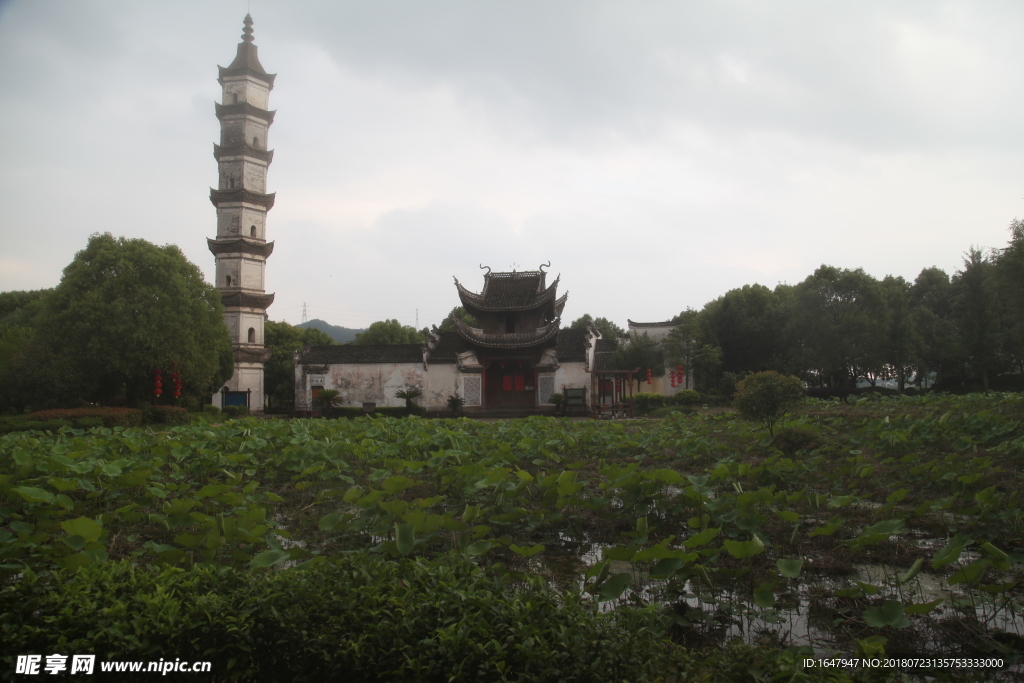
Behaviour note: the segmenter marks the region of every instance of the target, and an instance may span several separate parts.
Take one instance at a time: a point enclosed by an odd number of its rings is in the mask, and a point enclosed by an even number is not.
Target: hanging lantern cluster
[[[153,395],[159,397],[163,393],[162,386],[163,388],[162,377],[162,370],[157,369],[154,374]]]
[[[171,363],[171,367],[172,371],[170,376],[173,387],[173,396],[178,399],[181,395],[181,388],[182,384],[181,377],[181,373],[177,372],[175,363]]]
[[[683,371],[683,365],[678,365],[675,369],[671,370],[671,385],[673,388],[677,386],[683,386],[684,382]]]
[[[646,383],[650,386],[653,382],[652,377],[652,373],[650,369],[646,369]]]

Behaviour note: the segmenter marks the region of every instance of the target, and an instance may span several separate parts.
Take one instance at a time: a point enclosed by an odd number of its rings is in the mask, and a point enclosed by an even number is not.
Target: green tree
[[[694,378],[694,385],[698,391],[713,392],[718,390],[722,374],[722,349],[708,341],[711,336],[705,325],[704,311],[698,312],[688,308],[673,319],[677,323],[663,343],[670,366],[682,365],[686,373]]]
[[[998,253],[995,263],[994,274],[1000,298],[1004,304],[1006,315],[1004,319],[1005,327],[1004,348],[1011,363],[1017,373],[1024,373],[1024,222],[1015,218],[1008,227],[1011,234],[1009,245]]]
[[[917,360],[917,379],[919,387],[930,373],[937,373],[936,381],[941,383],[945,376],[958,371],[962,353],[952,315],[953,303],[953,288],[948,274],[936,267],[922,269],[911,288],[911,294],[913,298],[912,315],[919,345]]]
[[[35,327],[38,323],[38,319],[43,307],[44,298],[51,293],[52,289],[45,290],[19,291],[0,292],[0,330],[12,326]]]
[[[85,393],[99,399],[125,395],[130,404],[138,404],[150,395],[153,370],[168,370],[172,362],[177,364],[185,391],[199,395],[213,393],[233,372],[233,357],[219,292],[203,278],[202,272],[173,245],[157,246],[140,239],[115,238],[109,234],[93,234],[84,248],[65,269],[60,283],[46,299],[38,332],[41,344],[72,363],[85,383]]]
[[[722,369],[728,373],[752,372],[780,368],[784,349],[783,332],[785,325],[782,302],[779,295],[763,285],[755,284],[732,290],[716,300],[708,303],[701,312],[702,322],[708,333],[704,341],[720,348],[722,352]]]
[[[322,330],[311,327],[304,328],[291,325],[285,322],[266,321],[264,331],[265,346],[271,350],[271,358],[265,363],[264,384],[268,407],[281,407],[293,405],[295,380],[294,371],[294,354],[306,346],[322,346],[335,344],[331,336]]]
[[[885,322],[882,355],[885,366],[884,378],[897,380],[899,393],[903,393],[907,379],[911,373],[918,369],[918,360],[921,354],[921,341],[915,324],[913,312],[914,299],[911,285],[902,278],[889,275],[884,278],[880,284],[885,311]]]
[[[640,371],[635,374],[633,378],[637,383],[638,392],[647,370],[651,370],[652,376],[660,376],[664,375],[665,362],[663,349],[659,343],[651,339],[646,332],[642,335],[633,337],[620,344],[614,353],[612,359],[613,367],[618,370]]]
[[[382,345],[413,344],[422,343],[424,339],[421,333],[411,326],[404,326],[396,318],[372,323],[366,331],[357,335],[353,343],[363,345]]]
[[[983,391],[989,391],[990,375],[1000,369],[1003,360],[1001,352],[1003,337],[999,302],[997,296],[993,261],[976,248],[972,248],[964,255],[964,269],[953,278],[954,298],[953,315],[962,347],[971,372],[977,378],[981,379]]]
[[[441,332],[454,332],[456,328],[453,319],[456,319],[463,323],[472,327],[477,327],[478,323],[475,317],[467,312],[465,308],[461,306],[457,306],[452,309],[438,327]]]
[[[625,330],[606,318],[602,317],[594,319],[588,312],[570,324],[570,329],[585,329],[590,326],[593,326],[600,330],[603,339],[618,340],[624,338],[627,334]]]
[[[860,377],[879,372],[882,366],[882,343],[884,320],[884,309],[877,281],[861,269],[849,270],[823,265],[795,288],[792,314],[790,318],[790,341],[798,346],[807,371],[820,382],[836,386],[853,386]]]
[[[785,376],[773,371],[766,371],[747,376],[737,384],[736,390],[735,405],[743,417],[760,422],[768,429],[770,436],[774,437],[774,428],[778,421],[801,402],[804,392],[800,379],[794,376]]]

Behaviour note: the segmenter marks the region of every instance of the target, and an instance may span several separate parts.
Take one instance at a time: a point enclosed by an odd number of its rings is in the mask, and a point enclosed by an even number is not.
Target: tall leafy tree
[[[903,278],[888,275],[879,283],[885,310],[885,318],[882,357],[884,364],[884,377],[896,379],[900,394],[904,391],[907,378],[917,369],[921,348],[921,342],[914,323],[913,306],[914,301],[910,285]]]
[[[919,386],[930,373],[936,373],[936,381],[941,383],[949,374],[958,373],[962,355],[957,331],[952,318],[953,300],[953,288],[948,273],[936,267],[922,269],[911,288],[913,321],[918,341],[917,372]]]
[[[976,248],[972,248],[964,255],[964,268],[953,278],[954,298],[953,316],[970,373],[981,380],[983,390],[988,392],[991,375],[1000,369],[1003,360],[1002,353],[1003,335],[999,303],[997,295],[993,261]]]
[[[632,337],[620,344],[614,353],[612,359],[613,366],[618,370],[638,371],[633,378],[637,383],[637,391],[640,391],[642,379],[650,369],[652,376],[664,376],[665,358],[661,345],[646,333]]]
[[[625,330],[606,318],[602,317],[594,319],[588,312],[571,323],[569,329],[585,329],[591,326],[595,327],[601,332],[602,338],[606,339],[617,340],[624,338],[627,334]]]
[[[723,370],[729,372],[755,372],[779,368],[782,364],[784,318],[782,314],[780,296],[763,285],[755,284],[732,290],[718,299],[707,304],[701,312],[710,335],[709,341],[721,348]]]
[[[125,395],[131,404],[148,398],[154,369],[168,370],[172,362],[177,364],[186,391],[199,395],[212,392],[232,374],[233,357],[219,292],[203,278],[202,272],[173,245],[157,246],[140,239],[115,238],[108,233],[91,235],[87,245],[64,270],[61,282],[46,299],[38,332],[40,344],[73,364],[84,382],[83,393],[98,398]]]
[[[453,308],[438,327],[441,332],[454,332],[456,328],[453,319],[458,320],[469,326],[476,327],[478,323],[474,316],[468,313],[463,306],[458,306]]]
[[[265,346],[271,350],[271,357],[265,364],[264,385],[269,407],[279,407],[292,405],[294,401],[295,382],[294,367],[294,354],[306,346],[321,346],[334,344],[333,338],[322,330],[311,327],[304,328],[291,325],[285,322],[266,321],[264,333]]]
[[[810,374],[817,377],[821,383],[836,385],[853,386],[859,377],[879,372],[882,365],[882,328],[884,324],[884,309],[877,281],[861,269],[849,270],[823,265],[796,287],[791,322],[793,339],[803,347]]]
[[[357,335],[354,344],[373,345],[417,344],[425,341],[422,333],[411,326],[404,326],[396,318],[372,323],[366,331]]]
[[[686,373],[694,378],[694,387],[701,391],[713,391],[718,387],[721,377],[722,360],[723,354],[718,346],[708,342],[712,335],[706,327],[705,311],[698,312],[687,308],[672,320],[677,323],[663,343],[664,348],[669,365],[682,365]]]
[[[1024,222],[1015,218],[1008,227],[1011,235],[1009,245],[1000,251],[996,259],[994,273],[1000,298],[1004,305],[1006,314],[1004,320],[1005,325],[1004,348],[1008,358],[1017,373],[1024,373]]]

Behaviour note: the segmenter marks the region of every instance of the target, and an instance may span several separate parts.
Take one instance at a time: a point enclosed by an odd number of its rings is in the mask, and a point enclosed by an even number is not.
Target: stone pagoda
[[[462,306],[477,320],[478,328],[453,319],[458,336],[464,341],[466,350],[460,354],[459,365],[463,372],[478,368],[482,376],[483,404],[487,409],[504,408],[530,410],[545,402],[554,389],[554,372],[558,367],[558,352],[561,314],[568,295],[557,296],[558,277],[550,285],[546,285],[545,263],[535,271],[492,272],[488,267],[482,291],[477,293],[468,290],[455,280]]]
[[[262,411],[264,404],[264,363],[269,359],[270,351],[264,348],[264,323],[275,294],[265,293],[265,264],[274,247],[266,238],[266,214],[274,205],[275,194],[266,192],[267,169],[274,156],[268,145],[268,131],[276,112],[268,110],[269,94],[277,74],[268,74],[259,62],[253,36],[251,15],[244,18],[244,30],[234,59],[228,67],[219,67],[219,82],[222,87],[222,102],[215,105],[221,128],[220,144],[214,144],[214,155],[218,162],[219,181],[216,189],[211,188],[210,198],[217,211],[217,237],[207,241],[216,261],[216,287],[220,290],[225,308],[225,321],[231,336],[234,352],[234,373],[214,400],[214,405],[247,405],[252,411]]]

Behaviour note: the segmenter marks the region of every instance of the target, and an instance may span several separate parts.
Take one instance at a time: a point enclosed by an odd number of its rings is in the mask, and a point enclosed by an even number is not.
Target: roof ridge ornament
[[[547,267],[549,268],[551,265],[550,259],[547,263],[543,264],[541,264],[538,268],[539,272],[544,273],[545,273],[544,268]]]
[[[485,266],[481,264],[480,264],[479,268],[482,269],[486,269],[488,273],[485,273],[485,277],[491,274],[491,270],[490,266]]]

